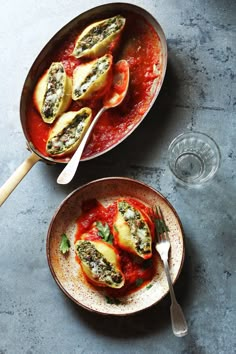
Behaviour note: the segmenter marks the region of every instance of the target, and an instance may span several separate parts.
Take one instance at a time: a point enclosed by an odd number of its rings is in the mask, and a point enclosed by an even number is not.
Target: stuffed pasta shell
[[[125,200],[121,200],[117,201],[117,210],[116,215],[114,221],[114,233],[116,241],[119,247],[129,252],[139,256],[144,259],[149,259],[152,255],[152,238],[151,231],[147,222],[147,216],[142,212],[130,204]]]
[[[70,104],[72,100],[71,94],[72,92],[72,79],[67,75],[64,67],[61,62],[53,62],[50,67],[40,79],[37,84],[34,93],[34,101],[35,105],[41,116],[44,122],[49,123],[53,123],[56,118],[66,111]]]
[[[114,40],[118,38],[122,31],[125,25],[126,20],[122,15],[118,15],[113,17],[100,21],[94,23],[88,26],[77,38],[73,52],[73,54],[76,58],[85,57],[95,58],[105,54],[109,46]]]
[[[73,73],[73,82],[72,97],[74,100],[83,99],[89,99],[93,95],[98,95],[96,96],[102,95],[107,88],[111,84],[112,76],[111,69],[113,60],[112,56],[107,54],[103,56],[88,63],[82,64],[75,69]]]
[[[85,107],[76,112],[70,111],[65,113],[60,117],[51,131],[48,138],[46,146],[46,150],[48,154],[53,156],[58,155],[65,155],[72,152],[77,148],[81,141],[91,121],[92,115],[92,111],[89,107]]]
[[[91,241],[89,240],[80,240],[75,243],[76,254],[79,258],[82,269],[85,274],[89,279],[93,283],[98,286],[116,288],[121,288],[124,284],[125,279],[123,274],[120,268],[118,256],[113,246],[112,246],[105,242],[98,240]]]

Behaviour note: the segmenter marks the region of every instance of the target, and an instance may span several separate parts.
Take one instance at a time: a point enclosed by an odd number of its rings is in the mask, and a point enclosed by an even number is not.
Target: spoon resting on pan
[[[129,83],[129,66],[127,60],[120,60],[115,64],[114,69],[114,75],[113,80],[112,87],[108,95],[104,98],[103,102],[103,106],[94,118],[82,140],[78,148],[66,166],[62,171],[57,180],[57,184],[68,184],[73,178],[75,174],[77,169],[84,149],[92,131],[97,122],[102,114],[108,109],[118,106],[122,102],[126,95],[128,89]]]

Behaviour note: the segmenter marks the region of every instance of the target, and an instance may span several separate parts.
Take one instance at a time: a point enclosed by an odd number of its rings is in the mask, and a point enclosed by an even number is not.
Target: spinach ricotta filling
[[[77,242],[76,247],[77,252],[80,259],[84,263],[89,267],[92,274],[94,280],[106,283],[108,285],[114,285],[114,284],[118,285],[123,282],[123,278],[121,272],[117,271],[113,264],[108,261],[96,248],[92,243],[86,240],[82,240]]]
[[[56,115],[60,104],[63,98],[64,92],[64,85],[65,71],[63,65],[60,63],[53,63],[50,68],[48,73],[46,91],[44,97],[43,104],[41,112],[44,117],[48,118],[52,117]]]
[[[114,35],[122,29],[126,20],[120,15],[118,15],[103,21],[101,21],[95,24],[88,32],[81,36],[81,37],[77,43],[77,44],[74,51],[75,56],[78,56],[85,51],[92,48],[94,46],[98,43],[103,41],[109,37],[110,36]]]
[[[108,57],[105,56],[97,60],[92,67],[90,72],[86,77],[84,81],[80,84],[80,86],[75,88],[74,93],[75,97],[79,97],[78,98],[84,94],[98,78],[106,72],[110,66],[110,60],[109,62]]]
[[[46,150],[47,148],[48,153],[53,154],[59,154],[70,148],[80,137],[86,124],[86,120],[89,116],[89,112],[83,111],[85,112],[76,114],[71,123],[66,126],[56,135],[51,138],[47,143]]]
[[[151,252],[151,246],[152,240],[149,228],[147,224],[143,219],[140,212],[125,201],[121,201],[119,202],[118,203],[118,209],[127,223],[129,227],[130,231],[131,237],[133,241],[135,248],[139,254],[146,254]]]

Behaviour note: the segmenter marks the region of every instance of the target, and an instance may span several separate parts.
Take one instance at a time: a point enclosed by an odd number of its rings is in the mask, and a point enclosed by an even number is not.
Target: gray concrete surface
[[[236,58],[236,2],[228,0],[178,0],[137,0],[132,2],[145,8],[157,18],[166,33],[169,51],[168,69],[163,87],[155,105],[143,123],[127,140],[110,152],[97,159],[82,163],[76,177],[70,185],[62,187],[56,184],[56,179],[62,167],[39,163],[35,166],[0,209],[1,231],[0,264],[0,354],[51,354],[96,353],[139,354],[144,353],[175,354],[232,354],[236,352],[235,335],[235,307],[235,251],[236,169],[235,130],[236,80],[235,76]],[[128,176],[147,183],[166,196],[178,212],[184,226],[186,245],[186,259],[182,273],[175,287],[177,297],[182,305],[189,325],[189,335],[183,339],[174,337],[171,330],[169,314],[170,301],[168,296],[158,305],[142,313],[125,318],[108,318],[90,313],[76,306],[62,294],[53,279],[48,268],[45,251],[45,240],[48,226],[54,211],[67,194],[84,183],[104,176]],[[0,185],[2,185],[15,169],[29,154],[25,148],[25,141],[19,118],[19,103],[22,87],[29,68],[42,47],[63,25],[83,11],[107,1],[42,0],[37,2],[30,0],[20,1],[10,0],[1,4],[0,21],[0,85],[1,89],[0,100]],[[221,166],[215,179],[200,189],[188,189],[179,185],[173,180],[167,165],[167,149],[170,142],[177,134],[187,130],[197,130],[205,132],[212,136],[220,146],[222,157]],[[144,146],[140,144],[144,135],[149,137]]]

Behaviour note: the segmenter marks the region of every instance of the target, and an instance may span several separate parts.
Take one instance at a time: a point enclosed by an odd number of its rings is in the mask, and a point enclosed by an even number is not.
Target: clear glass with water
[[[170,169],[174,175],[182,184],[191,185],[199,185],[210,180],[214,176],[218,169],[220,164],[220,151],[218,146],[213,139],[204,133],[196,132],[187,132],[179,135],[172,141],[168,149],[168,161]]]

